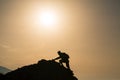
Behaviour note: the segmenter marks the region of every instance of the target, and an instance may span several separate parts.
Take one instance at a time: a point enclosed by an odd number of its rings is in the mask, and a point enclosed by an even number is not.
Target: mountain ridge
[[[39,63],[29,65],[22,67],[10,72],[5,75],[4,74],[1,78],[1,80],[78,80],[74,75],[73,71],[69,69],[68,69],[65,67],[61,65],[59,65],[61,64],[55,61],[47,60],[43,59],[39,61],[37,62]]]

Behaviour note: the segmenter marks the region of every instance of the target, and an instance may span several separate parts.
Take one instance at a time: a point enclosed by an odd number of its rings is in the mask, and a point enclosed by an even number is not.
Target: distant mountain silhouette
[[[19,68],[11,72],[7,73],[7,74],[2,76],[0,80],[77,80],[77,79],[74,75],[72,71],[68,69],[63,66],[61,66],[58,62],[47,60],[41,60],[36,64],[34,64],[22,67],[23,68]]]
[[[1,74],[5,74],[11,71],[11,70],[5,67],[1,66],[0,67],[0,72]]]

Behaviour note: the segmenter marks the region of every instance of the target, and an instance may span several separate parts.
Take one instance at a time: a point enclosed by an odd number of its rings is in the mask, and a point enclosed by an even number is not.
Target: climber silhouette
[[[62,66],[64,62],[65,64],[66,62],[66,66],[69,70],[70,69],[69,62],[69,55],[63,52],[59,51],[57,52],[58,54],[60,56],[54,59],[51,60],[55,60],[60,59],[59,62]]]

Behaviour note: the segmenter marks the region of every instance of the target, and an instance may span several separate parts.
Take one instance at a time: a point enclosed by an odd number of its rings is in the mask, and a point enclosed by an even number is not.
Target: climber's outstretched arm
[[[55,60],[60,59],[60,57],[56,57],[58,58],[52,59]]]

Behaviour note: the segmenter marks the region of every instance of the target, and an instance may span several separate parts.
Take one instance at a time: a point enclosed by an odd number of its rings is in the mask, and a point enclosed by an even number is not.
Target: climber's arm
[[[58,58],[52,59],[55,60],[60,59],[60,57],[56,57]]]

